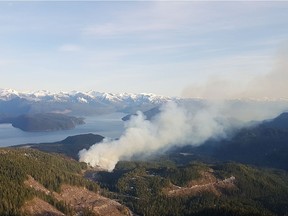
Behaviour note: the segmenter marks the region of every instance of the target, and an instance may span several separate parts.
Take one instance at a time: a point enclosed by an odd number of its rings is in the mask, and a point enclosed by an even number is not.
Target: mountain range
[[[186,107],[194,108],[196,107],[201,109],[201,107],[206,106],[209,101],[199,98],[191,98],[169,97],[147,93],[141,93],[137,94],[131,93],[121,93],[117,94],[113,93],[103,93],[95,91],[82,92],[78,91],[52,93],[46,90],[33,92],[21,92],[11,89],[0,89],[0,118],[15,117],[24,114],[47,113],[55,113],[68,114],[74,116],[86,116],[106,114],[116,112],[120,112],[128,114],[132,114],[138,111],[147,111],[148,118],[153,116],[157,112],[157,108],[170,101],[173,101]],[[231,108],[236,107],[240,107],[248,105],[256,110],[265,107],[269,110],[278,107],[288,107],[288,99],[269,99],[267,98],[263,100],[247,99],[239,99],[229,100],[229,105]],[[152,112],[148,111],[152,108]]]
[[[47,91],[27,92],[18,92],[12,89],[0,89],[0,115],[17,115],[29,113],[46,113],[50,112],[61,113],[72,113],[77,115],[101,114],[105,113],[118,112],[130,113],[139,110],[147,110],[172,100],[177,100],[177,98],[161,96],[153,94],[142,93],[138,94],[126,93],[119,94],[107,93],[102,93],[94,91],[82,92],[76,91],[68,92],[52,93]]]

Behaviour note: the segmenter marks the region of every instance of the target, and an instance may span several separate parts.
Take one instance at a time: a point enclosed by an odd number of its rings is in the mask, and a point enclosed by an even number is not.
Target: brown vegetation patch
[[[131,211],[126,207],[115,201],[108,198],[102,196],[97,193],[90,191],[83,187],[79,187],[68,185],[62,185],[61,189],[61,193],[52,192],[46,188],[41,184],[35,180],[32,176],[28,176],[28,179],[24,182],[26,186],[30,187],[36,190],[44,193],[53,197],[59,201],[62,201],[70,206],[77,214],[81,214],[85,210],[89,209],[89,210],[97,215],[106,216],[115,216],[132,215]],[[59,211],[49,204],[38,198],[34,198],[34,199],[26,203],[23,208],[23,211],[28,213],[30,215],[65,215]]]
[[[32,177],[33,176],[28,175],[28,179],[24,182],[25,185],[34,189],[37,191],[43,192],[47,195],[51,193],[50,191],[37,181]]]
[[[82,209],[87,208],[91,210],[97,214],[97,215],[106,216],[112,216],[131,215],[130,210],[126,207],[115,201],[104,197],[96,193],[90,191],[85,188],[83,188],[67,185],[63,185],[61,189],[61,193],[57,197],[57,199],[60,199],[71,205],[77,212],[81,212]]]
[[[39,216],[63,216],[64,214],[58,210],[48,203],[36,197],[31,200],[25,203],[23,207],[22,208],[23,213],[30,215]]]
[[[7,150],[1,149],[0,152],[1,155],[4,155],[9,153],[9,150]]]
[[[235,177],[233,176],[230,177],[222,180],[218,179],[213,175],[213,172],[214,171],[211,170],[207,171],[201,172],[201,176],[200,178],[196,180],[192,180],[188,183],[186,187],[180,187],[172,184],[169,188],[165,190],[167,195],[170,196],[176,196],[195,195],[200,194],[204,192],[209,192],[213,193],[218,196],[220,196],[221,195],[223,190],[228,189],[232,189],[236,187],[234,183],[235,181]]]

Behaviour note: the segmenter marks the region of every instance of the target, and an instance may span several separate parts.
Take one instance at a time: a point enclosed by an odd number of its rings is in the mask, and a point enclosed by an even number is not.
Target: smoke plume
[[[79,152],[80,161],[86,162],[92,166],[99,166],[111,172],[119,160],[129,160],[134,157],[143,157],[148,156],[156,152],[164,152],[173,146],[182,146],[187,144],[196,146],[201,144],[209,139],[222,139],[227,137],[236,129],[248,124],[250,120],[248,113],[255,119],[262,119],[271,117],[281,110],[282,106],[276,107],[271,105],[270,108],[274,107],[274,112],[259,112],[258,106],[251,104],[248,109],[241,106],[236,102],[221,102],[217,101],[212,104],[207,102],[201,109],[189,109],[172,102],[166,104],[161,107],[161,112],[150,121],[146,120],[143,114],[140,112],[127,123],[125,133],[117,140],[106,140],[102,143],[93,145],[89,150],[84,149]]]
[[[94,145],[88,150],[83,150],[79,153],[80,161],[83,161],[93,166],[97,165],[110,171],[113,170],[116,164],[120,160],[127,160],[136,155],[149,155],[157,151],[164,151],[172,146],[185,144],[189,141],[192,145],[197,145],[205,141],[208,137],[215,136],[224,136],[225,127],[222,123],[217,121],[213,112],[212,113],[207,110],[202,110],[193,115],[183,108],[172,102],[161,107],[161,111],[160,114],[150,121],[146,120],[140,111],[137,116],[132,117],[126,126],[126,130],[122,137],[118,140],[110,141]]]
[[[288,78],[288,42],[283,44],[282,49],[280,49],[276,57],[273,62],[273,69],[270,71],[268,73],[256,76],[252,76],[246,79],[228,79],[225,77],[211,77],[203,84],[195,84],[188,86],[183,90],[182,94],[184,97],[193,98],[218,99],[233,99],[237,98],[246,99],[275,99],[288,99],[288,84],[287,86]]]
[[[133,116],[127,124],[124,134],[117,140],[107,140],[99,144],[95,144],[88,150],[84,149],[79,152],[80,161],[83,161],[93,166],[97,166],[112,171],[119,160],[129,160],[135,157],[143,157],[148,156],[156,152],[163,152],[174,146],[192,145],[197,146],[210,139],[220,139],[227,138],[234,130],[248,125],[252,121],[261,121],[265,119],[273,118],[282,112],[287,110],[287,100],[277,101],[272,102],[263,100],[261,101],[247,100],[251,97],[256,98],[288,98],[287,52],[283,54],[279,61],[278,67],[270,73],[251,80],[245,90],[235,88],[236,85],[219,81],[213,81],[197,89],[188,89],[189,93],[193,92],[200,93],[202,92],[204,97],[209,99],[204,102],[202,106],[183,105],[172,102],[166,104],[161,107],[160,113],[151,120],[147,121],[140,111],[137,116]],[[240,98],[246,98],[246,100],[229,100],[232,98]]]

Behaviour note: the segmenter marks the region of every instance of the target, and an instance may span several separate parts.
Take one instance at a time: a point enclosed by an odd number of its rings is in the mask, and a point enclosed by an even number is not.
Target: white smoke
[[[282,44],[282,49],[280,49],[278,54],[273,62],[273,69],[267,73],[256,76],[252,76],[246,79],[232,79],[234,78],[227,79],[227,77],[215,76],[211,77],[204,83],[200,84],[196,84],[190,85],[185,87],[182,93],[183,97],[194,98],[217,99],[233,99],[237,98],[246,99],[288,99],[288,42]]]
[[[252,121],[260,121],[275,117],[282,112],[287,110],[287,100],[271,102],[261,101],[262,102],[249,100],[250,97],[259,98],[284,98],[288,99],[287,88],[288,78],[287,51],[279,57],[278,67],[270,73],[259,77],[251,81],[249,86],[246,87],[244,92],[242,88],[238,88],[230,83],[228,86],[222,82],[217,82],[207,83],[202,87],[197,89],[193,88],[188,88],[188,93],[203,93],[205,97],[210,99],[202,106],[188,106],[178,105],[172,102],[162,106],[159,114],[150,121],[146,120],[140,112],[127,123],[125,132],[118,140],[108,141],[93,145],[89,150],[85,149],[79,152],[80,161],[112,171],[119,160],[129,160],[135,157],[143,157],[148,156],[156,152],[162,152],[174,146],[192,145],[196,146],[201,144],[209,139],[219,139],[226,138],[234,129],[238,129],[248,124]],[[246,98],[246,101],[240,100],[225,100],[237,97]]]
[[[84,149],[79,152],[80,161],[86,162],[92,166],[98,166],[111,172],[119,160],[129,160],[135,156],[140,157],[148,156],[156,152],[163,152],[173,146],[182,146],[187,144],[196,146],[201,144],[211,138],[217,139],[226,138],[233,129],[241,127],[248,123],[251,119],[247,118],[243,123],[242,118],[249,112],[253,112],[252,106],[247,110],[237,104],[229,102],[229,107],[227,102],[208,104],[199,109],[197,109],[192,112],[182,106],[175,104],[177,103],[170,102],[161,107],[161,112],[154,118],[150,121],[146,120],[140,111],[137,116],[133,116],[126,126],[126,130],[119,140],[106,140],[99,144],[95,144],[88,150]],[[271,110],[268,112],[256,112],[259,120],[271,116]],[[279,109],[275,109],[274,115],[282,109],[280,106]],[[234,117],[235,113],[239,114]]]
[[[88,151],[85,149],[79,152],[80,160],[88,163],[93,166],[99,166],[110,171],[113,170],[116,164],[120,160],[128,160],[138,154],[142,156],[145,155],[149,155],[157,151],[163,151],[173,146],[187,144],[187,142],[193,145],[197,145],[203,142],[208,138],[214,136],[224,136],[225,132],[224,133],[225,126],[218,122],[214,113],[207,110],[200,110],[194,114],[190,113],[185,109],[172,102],[161,107],[161,111],[160,114],[150,121],[146,120],[140,111],[137,116],[132,117],[126,126],[126,130],[122,137],[118,140],[110,141],[105,141],[102,143],[93,145]]]

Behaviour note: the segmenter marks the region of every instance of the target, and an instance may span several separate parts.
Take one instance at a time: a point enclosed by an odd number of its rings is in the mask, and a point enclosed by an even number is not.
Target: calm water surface
[[[9,146],[21,144],[32,143],[53,142],[62,140],[69,136],[87,133],[92,133],[101,135],[107,137],[116,138],[120,137],[123,132],[124,128],[124,124],[121,118],[126,115],[122,113],[113,113],[113,114],[90,117],[86,117],[85,120],[86,124],[78,126],[75,129],[69,130],[50,132],[25,132],[11,126],[11,124],[0,124],[0,147],[4,147]]]

